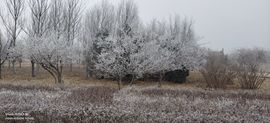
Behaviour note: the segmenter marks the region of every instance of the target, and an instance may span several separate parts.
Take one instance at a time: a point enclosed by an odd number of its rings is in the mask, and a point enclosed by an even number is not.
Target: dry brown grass
[[[39,85],[54,86],[55,84],[53,79],[52,76],[50,76],[48,72],[44,70],[40,67],[39,70],[36,66],[36,69],[38,69],[37,75],[35,78],[31,77],[31,68],[29,64],[25,63],[23,63],[21,69],[17,63],[16,66],[16,74],[14,75],[13,76],[12,69],[8,67],[8,63],[7,65],[6,63],[3,69],[3,78],[4,79],[0,80],[1,83],[18,84],[32,84]],[[109,86],[117,86],[116,82],[112,82],[108,80],[102,80],[90,79],[86,79],[85,74],[85,70],[84,66],[80,65],[74,65],[72,70],[71,72],[68,66],[65,66],[64,69],[64,77],[63,77],[65,85],[70,85],[74,86],[78,85],[82,85]]]
[[[12,84],[21,85],[19,84],[36,85],[55,86],[55,84],[53,78],[45,71],[40,67],[38,71],[37,77],[33,78],[31,76],[31,68],[30,64],[26,61],[22,63],[22,68],[19,67],[19,64],[16,64],[16,73],[14,76],[11,68],[8,68],[8,64],[6,63],[3,69],[3,80],[0,80],[0,83],[8,84]],[[72,73],[69,69],[69,66],[65,66],[64,69],[64,77],[63,77],[65,85],[74,86],[102,86],[117,87],[117,82],[115,81],[107,80],[105,79],[101,80],[95,79],[89,78],[91,79],[86,79],[85,69],[83,65],[73,65],[73,68]],[[191,74],[189,78],[190,81],[184,84],[179,84],[171,82],[163,82],[162,84],[164,88],[173,87],[192,87],[195,85],[197,86],[198,81],[197,83],[198,78],[196,74]],[[138,86],[145,87],[155,86],[159,83],[155,82],[147,81],[138,81],[134,83]],[[130,84],[126,84],[127,87]]]
[[[186,85],[191,86],[193,89],[193,87],[206,88],[206,86],[204,82],[202,82],[203,77],[199,71],[193,71],[189,74],[191,75],[187,78],[188,82],[183,85]],[[227,86],[226,90],[233,90],[240,89],[240,85],[237,79],[236,79],[233,81],[235,82],[228,85]],[[270,91],[270,77],[266,78],[266,81],[264,81],[260,89],[258,90]],[[182,86],[181,84],[180,86]]]
[[[157,82],[149,82],[139,81],[134,84],[137,86],[125,87],[119,91],[117,88],[117,83],[110,80],[85,79],[84,66],[74,66],[73,72],[69,72],[68,66],[65,69],[64,76],[65,86],[60,88],[54,83],[52,77],[41,69],[39,74],[36,78],[32,78],[30,74],[30,67],[24,65],[23,68],[17,68],[17,73],[14,77],[6,66],[4,70],[4,79],[0,81],[0,123],[5,122],[4,115],[2,112],[20,112],[25,111],[30,113],[36,120],[32,122],[73,123],[80,122],[84,123],[95,122],[115,122],[119,123],[132,122],[256,122],[265,122],[270,120],[269,110],[270,88],[270,81],[265,82],[262,90],[244,90],[234,87],[230,87],[225,90],[219,90],[203,89],[204,85],[200,83],[201,75],[196,71],[191,72],[187,83],[182,84],[178,84],[171,82],[162,82],[162,88],[157,88]]]
[[[5,112],[28,112],[32,118],[33,116],[35,121],[29,121],[29,123],[86,123],[97,123],[101,122],[120,123],[134,122],[147,123],[168,123],[185,122],[189,123],[198,122],[268,122],[270,119],[270,105],[269,101],[270,97],[270,93],[259,90],[215,90],[193,89],[182,87],[176,89],[172,89],[149,87],[139,87],[135,86],[131,87],[126,87],[120,90],[115,88],[95,86],[87,87],[64,88],[60,89],[57,87],[40,87],[30,86],[10,85],[0,84],[0,123],[5,122]],[[14,123],[16,121],[10,121],[10,123]]]
[[[8,68],[8,64],[6,63],[3,69],[3,78],[0,82],[1,83],[5,84],[26,85],[36,85],[49,86],[53,86],[57,85],[54,82],[53,78],[45,71],[40,67],[38,72],[37,77],[33,78],[31,76],[31,68],[29,63],[27,62],[23,62],[22,67],[21,69],[17,63],[16,65],[16,75],[12,75],[12,70]],[[117,87],[117,83],[116,81],[106,80],[90,79],[86,79],[85,69],[83,65],[74,65],[73,68],[72,73],[69,69],[69,66],[65,66],[64,69],[64,81],[66,86],[98,86]],[[206,88],[206,86],[202,81],[202,75],[197,71],[191,71],[186,83],[180,84],[179,84],[172,82],[163,82],[162,84],[162,88],[178,88],[182,87],[191,88]],[[134,85],[141,87],[148,87],[157,86],[158,82],[148,81],[137,81]],[[263,84],[261,90],[270,91],[270,79],[268,78]],[[236,81],[236,83],[228,86],[227,88],[228,90],[232,90],[239,89],[239,86]],[[124,86],[129,86],[128,84]]]

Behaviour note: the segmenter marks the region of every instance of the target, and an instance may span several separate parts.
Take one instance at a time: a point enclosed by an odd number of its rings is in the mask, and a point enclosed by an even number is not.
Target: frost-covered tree
[[[115,22],[114,20],[115,12],[114,6],[109,3],[105,1],[100,2],[102,3],[96,5],[91,9],[87,12],[85,20],[85,25],[84,38],[86,46],[86,51],[85,55],[86,59],[86,71],[88,75],[87,74],[88,77],[93,76],[94,73],[98,75],[98,71],[95,69],[95,65],[98,61],[98,57],[101,53],[101,49],[105,48],[109,48],[103,43],[106,43],[106,38],[113,34]]]
[[[47,0],[31,0],[29,1],[29,5],[31,12],[30,11],[31,19],[31,24],[29,30],[28,28],[28,32],[29,36],[33,37],[37,37],[37,38],[41,37],[47,33],[48,29],[48,17],[49,5],[49,1]],[[30,56],[31,61],[32,73],[32,77],[34,77],[36,76],[35,69],[35,63],[32,57]],[[34,43],[36,42],[31,42]]]
[[[66,53],[68,53],[67,56],[68,63],[71,64],[69,63],[76,64],[81,64],[85,59],[84,60],[84,56],[83,52],[84,54],[83,43],[79,40],[74,40],[73,45],[68,47],[69,48],[68,51],[70,51]],[[68,60],[72,59],[72,62]]]
[[[167,46],[170,40],[170,34],[168,33],[168,29],[165,22],[159,22],[155,20],[153,20],[151,24],[150,24],[148,28],[147,35],[148,35],[144,47],[144,52],[146,56],[144,60],[143,58],[143,62],[144,74],[154,74],[158,73],[159,75],[160,80],[159,81],[159,85],[161,85],[161,82],[165,73],[166,72],[171,70],[172,68],[172,60],[171,58],[173,53]]]
[[[95,68],[103,72],[105,76],[108,75],[109,77],[116,78],[118,81],[119,89],[122,85],[122,79],[127,75],[132,75],[131,82],[138,78],[140,72],[139,69],[137,69],[140,62],[139,61],[140,56],[138,54],[137,56],[138,50],[137,50],[138,45],[135,44],[130,41],[134,41],[134,39],[126,38],[121,42],[114,37],[109,37],[103,42],[103,46],[107,47],[103,49],[102,49],[101,53],[98,57],[98,61]]]
[[[78,34],[80,21],[81,17],[80,18],[81,11],[80,0],[67,0],[64,5],[64,11],[63,16],[64,24],[64,29],[65,37],[68,43],[68,45],[72,45],[74,41],[74,40]]]
[[[145,53],[145,58],[142,63],[144,68],[145,74],[159,74],[159,87],[164,76],[166,72],[177,70],[188,69],[193,69],[199,66],[203,59],[203,53],[199,52],[202,51],[197,43],[197,39],[194,34],[192,26],[192,22],[187,21],[186,19],[182,21],[177,15],[169,21],[169,23],[161,22],[154,20],[147,28],[144,49],[143,53]]]
[[[33,62],[39,65],[51,74],[55,80],[55,83],[63,83],[63,65],[67,63],[77,52],[72,46],[67,39],[66,34],[64,18],[64,7],[60,1],[49,1],[37,0],[33,0],[30,2],[32,13],[32,29],[29,31],[34,33],[29,33],[28,37],[26,40],[26,55],[33,60]],[[79,44],[75,46],[80,46]]]
[[[172,52],[173,52],[172,58],[172,62],[173,68],[178,69],[182,69],[183,66],[189,69],[193,69],[199,66],[200,65],[203,58],[202,56],[204,55],[198,43],[197,44],[198,38],[195,34],[193,28],[193,22],[189,20],[186,18],[182,20],[181,20],[179,16],[176,16],[170,21],[169,26],[170,39],[167,45],[167,48]]]
[[[25,7],[24,5],[25,1],[26,0],[5,0],[5,7],[7,11],[5,13],[1,13],[0,16],[7,33],[8,37],[7,39],[10,40],[10,44],[9,48],[15,50],[16,43],[20,34],[21,34],[23,25],[23,14]],[[15,67],[15,63],[16,59],[19,59],[21,55],[13,53],[13,56],[8,57],[11,58],[8,60],[12,61],[13,70],[13,74],[17,73],[16,72]]]
[[[116,9],[112,6],[104,1],[100,4],[94,7],[87,15],[85,26],[84,39],[87,44],[87,53],[85,53],[87,61],[87,65],[88,73],[100,71],[102,76],[112,78],[117,78],[120,87],[124,77],[131,75],[131,82],[135,81],[136,79],[141,78],[146,74],[160,74],[160,82],[161,82],[165,73],[171,71],[182,69],[193,69],[200,65],[204,55],[200,51],[201,49],[197,42],[198,39],[194,33],[193,28],[193,23],[187,19],[181,20],[177,15],[169,21],[154,21],[150,24],[146,26],[140,22],[136,5],[133,1],[129,0],[121,2]]]
[[[103,67],[97,67],[98,70],[102,71],[106,71],[108,74],[113,76],[113,77],[118,79],[119,87],[119,89],[122,84],[122,78],[126,76],[127,74],[131,74],[133,75],[135,74],[133,69],[131,69],[131,65],[135,65],[131,61],[131,57],[136,51],[136,46],[137,48],[136,42],[140,40],[137,36],[138,30],[139,20],[137,7],[133,1],[129,0],[130,1],[122,1],[118,6],[118,7],[115,12],[116,12],[116,16],[115,20],[114,31],[109,40],[112,42],[111,47],[108,48],[110,49],[103,49],[99,57],[99,61],[96,65],[96,66],[100,66],[100,62],[102,66]],[[104,41],[100,43],[108,43]],[[108,71],[107,67],[111,69]],[[110,56],[112,57],[107,57]]]
[[[3,35],[2,34],[1,29],[0,31],[0,79],[2,79],[2,65],[4,64],[8,57],[9,53],[9,47],[10,43],[6,40],[5,40]]]
[[[63,83],[62,72],[63,74],[63,65],[67,58],[69,53],[69,48],[66,42],[62,36],[60,37],[55,32],[51,31],[52,32],[47,35],[43,35],[42,37],[29,37],[27,40],[27,55],[31,57],[34,61],[34,62],[38,64],[44,69],[52,75],[55,80],[55,83]]]
[[[15,46],[16,44],[17,39],[20,34],[22,30],[22,28],[23,22],[22,24],[23,18],[22,19],[24,8],[25,8],[24,3],[26,1],[22,0],[6,0],[5,3],[7,11],[6,14],[0,14],[1,15],[1,19],[7,31],[11,38],[10,46]]]
[[[58,36],[59,35],[62,33],[63,33],[64,27],[64,22],[63,18],[64,14],[64,6],[62,0],[52,0],[50,4],[49,15],[48,14],[49,18],[49,26],[50,30],[54,30],[54,32],[56,32]]]
[[[73,45],[75,40],[77,37],[80,30],[79,27],[80,27],[81,15],[80,16],[81,12],[80,0],[67,0],[64,5],[63,19],[64,21],[64,32],[66,40],[69,46],[71,46]],[[72,61],[75,59],[70,59],[70,71],[72,71]]]

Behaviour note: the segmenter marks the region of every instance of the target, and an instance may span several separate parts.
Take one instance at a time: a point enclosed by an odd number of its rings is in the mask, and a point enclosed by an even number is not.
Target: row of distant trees
[[[141,77],[146,73],[159,73],[161,81],[165,72],[183,68],[196,68],[202,59],[202,54],[201,49],[197,43],[198,39],[194,33],[192,21],[186,18],[181,19],[179,16],[172,17],[166,21],[153,20],[150,24],[145,24],[140,20],[136,4],[130,0],[123,0],[117,5],[113,5],[107,1],[103,1],[99,3],[85,13],[81,9],[81,1],[77,0],[69,0],[65,1],[57,0],[6,0],[5,9],[1,14],[2,23],[5,27],[4,36],[1,36],[2,51],[0,55],[3,64],[6,60],[13,62],[13,67],[15,62],[22,58],[26,58],[30,60],[32,65],[32,76],[36,77],[35,68],[35,64],[40,66],[51,74],[55,79],[56,83],[62,83],[62,73],[63,65],[70,64],[71,68],[74,62],[85,61],[88,77],[94,76],[96,77],[101,76],[109,78],[118,78],[120,86],[123,77],[128,74],[132,75],[133,81]]]
[[[236,60],[231,60],[223,53],[219,54],[208,52],[198,44],[199,37],[195,34],[192,20],[185,17],[181,18],[177,15],[162,21],[155,19],[149,23],[144,23],[139,19],[138,8],[132,0],[123,0],[118,5],[114,5],[106,1],[102,1],[86,11],[82,9],[81,0],[5,0],[5,9],[1,13],[2,30],[0,36],[0,68],[7,60],[12,64],[15,75],[15,70],[14,63],[23,59],[30,59],[32,68],[32,77],[36,77],[35,66],[40,66],[51,74],[57,83],[63,83],[63,65],[70,65],[70,71],[73,63],[86,63],[86,69],[87,77],[110,78],[118,79],[119,88],[121,86],[123,78],[128,75],[132,76],[132,82],[143,77],[147,74],[159,74],[159,82],[161,82],[166,72],[182,69],[200,69],[209,87],[222,87],[224,82],[229,82],[234,80],[236,75],[239,81],[256,81],[255,86],[261,85],[264,75],[259,66],[263,63],[259,59],[263,59],[263,52],[246,50],[242,50],[234,54]],[[247,84],[241,84],[243,87]],[[253,75],[252,78],[247,78]]]
[[[22,61],[19,59],[25,58],[30,59],[32,66],[32,77],[36,77],[35,66],[40,66],[51,74],[54,78],[57,83],[62,83],[62,70],[63,64],[71,64],[81,59],[82,55],[80,49],[82,46],[78,39],[81,32],[80,28],[81,22],[81,8],[79,0],[69,0],[65,1],[57,0],[6,0],[4,5],[5,5],[1,12],[1,17],[2,25],[5,30],[1,31],[1,51],[0,55],[1,59],[1,66],[6,61],[12,62],[13,70],[14,75],[16,71],[15,70],[14,63],[17,61]]]

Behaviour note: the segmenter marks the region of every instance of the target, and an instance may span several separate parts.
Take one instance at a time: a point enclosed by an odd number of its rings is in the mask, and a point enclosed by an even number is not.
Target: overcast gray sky
[[[141,18],[145,23],[150,22],[153,18],[162,19],[168,19],[171,15],[178,14],[183,17],[186,16],[192,18],[195,22],[195,30],[198,36],[205,37],[199,42],[206,47],[217,50],[224,48],[226,52],[232,51],[238,48],[249,47],[259,47],[264,48],[270,50],[270,0],[133,0],[137,3],[139,10],[139,14]],[[83,5],[86,9],[91,7],[95,4],[102,0],[83,0]],[[118,4],[120,0],[107,0],[114,4]],[[2,5],[0,3],[0,8]]]
[[[199,43],[207,43],[203,46],[209,47],[213,49],[219,50],[223,48],[228,52],[241,47],[253,47],[253,46],[265,48],[270,50],[270,0],[135,0],[138,6],[141,19],[145,22],[149,22],[152,18],[162,19],[166,19],[171,15],[178,14],[182,16],[187,16],[192,18],[195,22],[195,30],[199,36],[205,37]],[[89,7],[101,0],[85,0],[85,2]],[[122,0],[108,0],[113,3],[117,3]]]

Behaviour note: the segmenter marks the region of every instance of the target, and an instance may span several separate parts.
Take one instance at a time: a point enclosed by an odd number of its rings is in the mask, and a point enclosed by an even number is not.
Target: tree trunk
[[[40,67],[39,64],[36,64],[36,69],[35,74],[38,75],[40,71]]]
[[[12,63],[12,68],[13,74],[16,74],[15,63],[17,61],[13,60]]]
[[[93,77],[93,73],[92,70],[94,70],[90,68],[90,65],[86,65],[85,69],[86,67],[86,76],[88,80],[90,78]]]
[[[86,79],[89,79],[90,77],[89,70],[88,72],[88,68],[87,65],[85,70],[86,74]]]
[[[158,87],[161,87],[161,85],[163,78],[163,73],[165,72],[160,72],[159,76],[159,80]]]
[[[10,70],[11,63],[9,59],[9,61],[8,65],[9,63],[8,68]]]
[[[72,67],[73,69],[72,62],[70,65],[70,72],[74,71],[73,70]]]
[[[57,84],[62,84],[62,82],[63,84],[62,77],[61,73],[58,73],[57,76]]]
[[[2,79],[2,64],[0,64],[0,79]],[[0,59],[0,61],[1,61],[1,60]]]
[[[119,91],[121,89],[122,81],[122,77],[119,77],[118,86]]]
[[[132,78],[130,84],[131,85],[133,85],[135,80],[135,76],[136,75],[132,74]]]
[[[35,64],[33,60],[31,60],[32,73],[32,77],[36,77],[35,70]]]
[[[57,82],[58,84],[62,84],[63,82],[62,78],[63,66],[61,59],[60,61],[60,67],[57,67],[58,71],[57,69]]]

